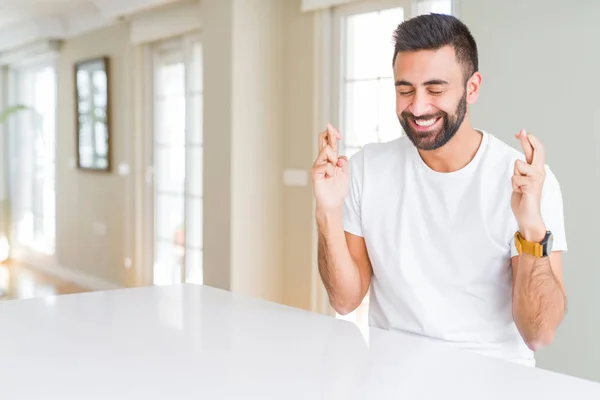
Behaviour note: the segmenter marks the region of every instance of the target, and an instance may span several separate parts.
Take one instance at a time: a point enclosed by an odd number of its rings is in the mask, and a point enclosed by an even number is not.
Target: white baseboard
[[[61,266],[53,255],[44,254],[25,248],[12,247],[10,255],[10,259],[21,263],[32,269],[55,277],[68,282],[72,283],[89,290],[98,291],[120,289],[125,287],[81,271],[68,268]]]
[[[56,277],[62,280],[70,282],[87,289],[97,291],[120,289],[124,287],[80,271],[66,268],[56,264],[52,265],[48,265],[38,264],[39,265],[27,264],[33,269]]]

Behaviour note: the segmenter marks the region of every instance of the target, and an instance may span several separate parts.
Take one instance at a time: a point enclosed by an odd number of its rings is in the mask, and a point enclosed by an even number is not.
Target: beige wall
[[[312,165],[313,149],[317,134],[313,130],[315,118],[315,87],[314,82],[316,78],[314,69],[315,59],[315,19],[312,13],[300,13],[301,0],[287,0],[285,11],[285,31],[284,35],[285,73],[284,124],[283,169],[308,169]],[[313,229],[312,205],[313,197],[312,186],[284,186],[284,215],[285,227],[284,240],[285,300],[286,304],[305,309],[311,309],[311,297],[313,257],[312,241]]]
[[[205,175],[204,258],[205,282],[210,285],[248,293],[305,309],[311,309],[313,265],[313,247],[312,186],[283,187],[282,174],[284,169],[308,169],[312,163],[315,134],[313,130],[316,109],[314,80],[315,46],[314,15],[300,12],[301,0],[207,0],[202,3],[203,37],[205,52]]]
[[[305,168],[310,165],[313,115],[312,104],[312,15],[300,13],[300,0],[207,0],[202,2],[205,87],[204,123],[205,141],[204,166],[204,279],[207,284],[305,308],[310,308],[311,266],[311,212],[312,192],[310,187],[283,189],[282,168]],[[133,178],[112,174],[84,173],[70,167],[69,162],[75,155],[73,64],[79,60],[106,54],[111,56],[113,165],[132,160],[132,126],[134,122],[132,99],[133,50],[127,24],[121,24],[65,41],[58,62],[59,93],[57,191],[57,256],[59,264],[127,287],[141,280],[123,266],[125,258],[133,256]],[[94,233],[94,224],[106,225],[106,236]]]
[[[127,222],[131,215],[127,200],[131,182],[114,172],[109,174],[81,172],[68,164],[76,159],[75,105],[73,67],[76,62],[89,58],[106,55],[110,57],[111,118],[112,160],[114,166],[127,157],[128,146],[127,142],[130,131],[129,79],[129,67],[128,56],[130,52],[128,28],[124,23],[65,41],[58,59],[57,169],[56,173],[57,261],[63,267],[79,271],[119,285],[128,285],[133,279],[129,270],[125,269],[124,264],[131,238],[127,233]],[[94,228],[95,224],[105,226],[106,234],[100,234]]]
[[[283,54],[282,50],[283,12],[284,2],[271,0],[238,0],[234,2],[233,25],[232,144],[231,166],[232,170],[232,290],[279,302],[283,301],[283,194],[281,181],[283,136]]]
[[[205,197],[204,230],[205,249],[204,264],[206,284],[279,302],[283,301],[283,193],[281,181],[283,137],[283,61],[282,40],[284,2],[271,0],[207,0],[202,3],[205,83],[204,131],[205,135],[204,189]]]
[[[205,284],[228,290],[231,286],[231,239],[233,222],[231,218],[231,179],[232,171],[231,166],[232,92],[233,28],[233,0],[206,0],[202,3],[204,63],[204,139],[204,174],[203,178],[204,206],[203,225],[204,255],[203,259],[204,279]]]

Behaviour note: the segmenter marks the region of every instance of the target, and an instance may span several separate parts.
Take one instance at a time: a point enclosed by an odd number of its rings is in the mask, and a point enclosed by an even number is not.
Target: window
[[[9,166],[11,230],[11,244],[13,248],[25,248],[46,255],[53,255],[55,250],[55,146],[56,82],[55,68],[51,65],[38,65],[12,70],[13,91],[10,104],[20,104],[28,108],[18,113],[11,121],[9,140],[10,157]]]
[[[153,283],[158,285],[182,282],[202,283],[202,265],[203,159],[202,120],[203,99],[202,76],[202,46],[198,36],[193,35],[157,44],[154,49],[154,129],[153,152],[154,186],[153,203],[154,234]]]
[[[412,1],[400,0],[384,1],[350,5],[337,8],[335,12],[334,30],[335,46],[338,53],[335,75],[334,109],[338,114],[338,126],[346,139],[341,143],[340,152],[350,157],[369,142],[386,142],[397,138],[403,133],[395,112],[395,93],[392,64],[393,48],[392,34],[396,27],[408,17],[432,12],[437,13],[451,14],[451,0],[418,1],[413,7]]]
[[[341,31],[340,52],[341,57],[339,86],[340,84],[338,108],[340,117],[338,125],[345,138],[342,151],[350,157],[368,143],[393,140],[401,135],[402,129],[398,122],[395,112],[395,91],[393,79],[392,60],[393,51],[392,34],[397,25],[404,20],[405,12],[403,6],[357,13],[339,17],[339,26]]]
[[[451,0],[422,0],[417,3],[417,11],[418,15],[430,13],[447,14],[449,15],[452,14],[452,4]]]
[[[392,60],[394,48],[392,35],[397,26],[406,19],[416,15],[433,12],[451,14],[451,0],[419,1],[415,3],[409,0],[382,0],[348,5],[335,8],[333,28],[334,50],[337,55],[334,65],[333,78],[333,109],[337,116],[337,125],[345,138],[340,144],[340,153],[350,157],[360,150],[366,143],[390,141],[402,136],[402,128],[396,115]],[[368,293],[360,307],[348,315],[340,318],[352,321],[362,326],[367,324],[369,294]]]

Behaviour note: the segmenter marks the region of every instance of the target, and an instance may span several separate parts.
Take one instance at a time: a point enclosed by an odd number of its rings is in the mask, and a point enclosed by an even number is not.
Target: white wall
[[[513,136],[522,126],[540,137],[547,150],[549,163],[562,185],[569,252],[564,257],[564,271],[568,301],[568,312],[553,345],[537,355],[539,367],[600,381],[600,303],[600,270],[598,266],[597,243],[600,214],[597,206],[600,194],[600,124],[598,113],[600,106],[600,81],[598,77],[600,70],[600,25],[596,22],[600,12],[600,2],[589,0],[570,2],[562,0],[460,0],[460,17],[471,29],[479,45],[483,78],[482,95],[473,110],[475,126],[488,130],[519,149]]]

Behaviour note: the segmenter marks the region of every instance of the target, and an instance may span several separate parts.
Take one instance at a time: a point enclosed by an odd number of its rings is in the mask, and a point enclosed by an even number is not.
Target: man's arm
[[[353,311],[360,305],[370,286],[372,270],[365,243],[364,238],[345,232],[343,225],[342,209],[328,212],[317,212],[318,238],[318,262],[319,272],[328,294],[331,306],[341,315],[345,315]]]
[[[552,342],[556,330],[564,315],[566,307],[566,299],[562,276],[562,266],[561,251],[553,251],[548,256],[539,258],[526,252],[512,258],[513,274],[513,318],[522,337],[531,350],[536,351]],[[516,160],[512,180],[513,191],[511,201],[511,206],[517,222],[520,235],[529,242],[540,243],[545,236],[549,224],[550,229],[556,228],[559,247],[554,250],[562,250],[566,248],[564,237],[564,224],[562,220],[562,200],[559,185],[553,174],[549,174],[550,179],[546,182],[546,175],[550,172],[545,163],[545,153],[542,143],[534,136],[529,134],[523,129],[515,137],[520,140],[526,160]],[[545,193],[543,206],[541,192]]]
[[[372,270],[367,251],[365,241],[361,236],[360,206],[358,202],[358,180],[357,173],[360,169],[351,168],[348,160],[345,156],[337,157],[337,141],[342,139],[341,134],[328,123],[326,130],[320,134],[318,141],[319,145],[319,154],[312,168],[313,188],[316,199],[316,216],[318,231],[318,266],[320,275],[328,294],[330,304],[341,315],[349,314],[359,306],[367,292],[370,285]],[[350,168],[355,171],[350,174]],[[347,230],[356,234],[351,234]]]
[[[522,254],[512,258],[513,276],[513,315],[516,325],[527,345],[532,351],[536,351],[552,342],[555,332],[563,317],[566,309],[566,298],[562,276],[562,263],[561,252],[552,252],[549,257],[539,258],[526,254]]]

